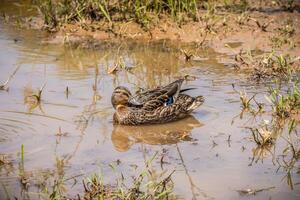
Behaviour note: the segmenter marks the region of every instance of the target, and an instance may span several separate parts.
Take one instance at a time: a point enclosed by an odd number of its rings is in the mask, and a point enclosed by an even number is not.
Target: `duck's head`
[[[114,108],[115,108],[115,110],[118,105],[122,105],[127,106],[128,104],[129,98],[131,97],[131,93],[130,92],[127,88],[122,86],[118,86],[118,88],[117,86],[112,94],[111,98],[111,102]]]

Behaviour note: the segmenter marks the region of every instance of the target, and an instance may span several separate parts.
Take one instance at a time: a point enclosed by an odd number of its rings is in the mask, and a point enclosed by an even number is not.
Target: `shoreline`
[[[222,21],[218,20],[214,26],[208,30],[203,22],[189,22],[181,27],[170,19],[166,19],[160,24],[148,31],[143,30],[140,25],[135,22],[121,23],[115,23],[114,30],[107,28],[109,22],[88,22],[83,25],[89,27],[84,29],[80,23],[63,25],[58,32],[52,33],[50,39],[46,43],[58,44],[71,43],[80,43],[88,40],[90,42],[134,40],[144,42],[169,41],[176,43],[191,44],[195,44],[200,47],[205,46],[212,48],[218,53],[231,54],[236,54],[242,50],[269,52],[273,50],[282,54],[289,54],[293,56],[300,56],[300,13],[290,13],[286,12],[277,14],[267,14],[254,12],[249,14],[249,19],[241,25],[237,20],[243,15],[228,13],[227,25]],[[262,29],[258,24],[268,24],[266,28]],[[103,30],[94,30],[95,27],[104,27]],[[230,47],[230,43],[240,44],[233,47]],[[283,21],[278,21],[283,18]]]

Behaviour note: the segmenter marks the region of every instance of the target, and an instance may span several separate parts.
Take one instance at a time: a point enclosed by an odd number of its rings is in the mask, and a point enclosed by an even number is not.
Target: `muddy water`
[[[243,127],[253,125],[260,119],[245,115],[243,119],[236,117],[240,112],[239,96],[232,90],[232,82],[239,89],[245,89],[249,95],[259,91],[258,100],[263,101],[267,88],[263,86],[253,86],[242,72],[236,72],[225,63],[229,56],[218,54],[208,48],[198,50],[198,59],[187,64],[180,56],[175,44],[169,45],[165,43],[153,44],[136,43],[106,44],[94,50],[89,50],[59,45],[44,44],[48,34],[38,31],[22,29],[0,21],[0,79],[3,83],[18,65],[20,67],[10,82],[8,91],[0,91],[0,153],[5,155],[9,163],[0,166],[0,199],[11,197],[36,199],[44,198],[42,186],[50,188],[56,177],[65,177],[65,193],[71,196],[83,191],[81,179],[93,173],[101,171],[108,183],[114,180],[116,173],[109,165],[114,164],[117,170],[129,178],[133,171],[131,166],[144,167],[146,160],[151,158],[157,151],[157,155],[152,164],[154,170],[176,170],[172,177],[175,194],[184,199],[284,199],[298,199],[300,194],[299,183],[300,179],[299,174],[291,173],[295,185],[293,191],[287,184],[286,171],[279,168],[273,158],[273,150],[263,152],[261,157],[255,156],[255,144],[249,139],[250,133]],[[110,96],[114,88],[119,85],[124,85],[135,91],[138,87],[149,88],[168,83],[178,77],[188,74],[195,78],[187,82],[185,86],[198,88],[189,92],[190,95],[203,95],[206,99],[205,104],[190,117],[177,122],[161,125],[132,127],[112,125],[113,108],[110,103]],[[253,196],[242,196],[236,191],[243,189],[258,189],[274,187],[270,190],[260,192]],[[126,67],[115,74],[107,74],[109,70],[120,57]],[[41,103],[37,105],[32,97],[45,83]],[[20,183],[20,174],[24,174],[29,183],[28,190]],[[20,154],[22,144],[25,150],[23,163]],[[279,149],[284,145],[279,142],[277,145]],[[162,155],[164,162],[162,166],[160,162]]]

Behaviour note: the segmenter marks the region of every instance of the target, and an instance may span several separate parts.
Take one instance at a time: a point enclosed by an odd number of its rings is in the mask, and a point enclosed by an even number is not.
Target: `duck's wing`
[[[152,111],[156,109],[157,108],[162,107],[168,104],[167,103],[167,102],[172,101],[173,97],[171,95],[170,97],[166,94],[164,94],[158,97],[148,101],[144,103],[144,106],[143,104],[142,109],[148,111]]]
[[[174,97],[167,94],[162,95],[156,98],[145,103],[141,108],[144,110],[148,111],[152,111],[156,109],[163,109],[166,107],[173,107],[173,111],[176,112],[176,109],[180,107],[182,109],[186,111],[184,112],[191,112],[198,107],[204,102],[204,100],[203,96],[194,97],[188,96],[190,95],[182,94],[180,93],[175,100]],[[175,104],[178,106],[173,106]]]
[[[177,101],[173,104],[169,106],[163,106],[159,107],[153,111],[151,112],[145,112],[145,120],[149,120],[149,123],[161,123],[173,121],[180,119],[181,119],[187,116],[193,111],[205,102],[203,96],[193,97],[192,97],[188,95],[180,94]]]
[[[121,124],[130,125],[151,124],[164,123],[178,120],[186,117],[194,110],[198,107],[203,104],[204,100],[205,99],[201,96],[195,97],[187,96],[189,95],[180,94],[177,101],[169,106],[160,106],[155,109],[150,110],[140,109],[132,110],[121,123]]]
[[[163,87],[160,87],[140,93],[130,98],[129,101],[130,104],[140,106],[140,105],[144,105],[147,103],[151,101],[160,101],[165,100],[163,101],[168,101],[168,100],[174,102],[177,98],[181,90],[181,86],[184,80],[185,79],[179,79]],[[164,98],[166,97],[166,94],[168,98]]]

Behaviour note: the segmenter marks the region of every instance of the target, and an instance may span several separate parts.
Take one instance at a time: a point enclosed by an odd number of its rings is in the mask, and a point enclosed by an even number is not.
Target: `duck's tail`
[[[203,96],[197,96],[196,98],[195,96],[193,103],[188,107],[188,111],[192,112],[194,110],[204,103],[204,101],[205,101]]]
[[[181,89],[180,92],[181,93],[191,90],[198,89],[196,88],[184,88],[186,89]]]

